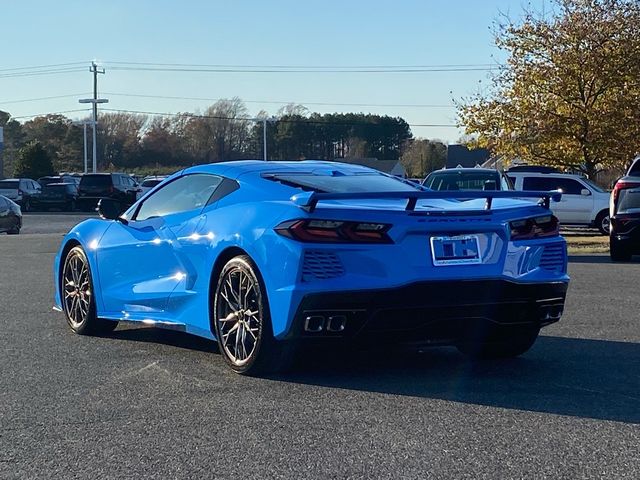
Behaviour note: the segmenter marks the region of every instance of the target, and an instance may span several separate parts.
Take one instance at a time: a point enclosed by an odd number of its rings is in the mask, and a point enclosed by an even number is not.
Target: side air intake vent
[[[302,273],[302,281],[311,281],[317,279],[326,279],[338,277],[344,274],[344,268],[340,260],[336,254],[330,251],[316,250],[306,250],[304,254]]]
[[[565,273],[566,257],[565,245],[562,243],[557,243],[555,244],[550,244],[545,246],[541,257],[539,266],[543,269],[559,273]]]

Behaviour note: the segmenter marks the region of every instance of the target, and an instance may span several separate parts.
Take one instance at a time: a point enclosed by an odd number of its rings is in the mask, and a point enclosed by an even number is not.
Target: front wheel
[[[231,259],[223,268],[219,276],[213,299],[212,318],[220,352],[231,369],[239,374],[254,375],[282,370],[288,361],[287,349],[284,344],[273,337],[268,305],[267,294],[257,268],[248,256],[241,255]]]
[[[534,345],[539,333],[539,327],[502,327],[481,338],[465,341],[457,345],[458,350],[462,353],[469,356],[477,358],[510,358],[518,356],[528,351]]]
[[[610,229],[610,218],[608,210],[602,210],[597,216],[595,221],[595,225],[598,229],[602,235],[609,235]]]
[[[91,335],[107,333],[115,329],[118,322],[105,320],[97,318],[96,311],[92,277],[89,263],[84,251],[80,246],[76,246],[67,253],[62,270],[60,290],[63,309],[68,325],[75,333],[83,335]]]

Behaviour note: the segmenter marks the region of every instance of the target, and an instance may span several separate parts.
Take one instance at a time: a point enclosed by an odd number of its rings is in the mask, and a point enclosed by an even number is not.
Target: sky
[[[3,33],[0,48],[0,109],[25,122],[30,115],[63,112],[73,120],[87,116],[77,99],[90,97],[93,86],[89,65],[94,60],[106,70],[98,79],[98,94],[110,102],[100,108],[163,113],[202,112],[217,99],[239,97],[246,102],[250,116],[264,110],[273,115],[283,104],[298,103],[315,112],[361,112],[403,117],[410,125],[415,136],[453,143],[464,133],[456,127],[454,102],[489,86],[488,67],[502,61],[505,55],[494,47],[492,26],[502,13],[517,18],[525,7],[541,8],[546,0],[395,0],[381,1],[339,0],[226,0],[124,0],[94,1],[6,0],[0,3],[0,15]],[[451,65],[464,65],[465,71],[405,71],[425,66],[451,70]],[[201,70],[209,71],[178,71],[146,70],[142,68]],[[212,71],[223,69],[255,71],[228,72]],[[221,69],[210,65],[231,65]],[[391,68],[397,71],[374,72]],[[156,64],[189,65],[184,67]]]

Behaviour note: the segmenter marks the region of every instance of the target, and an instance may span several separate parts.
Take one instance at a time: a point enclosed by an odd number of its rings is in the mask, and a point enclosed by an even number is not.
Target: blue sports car
[[[190,167],[167,178],[124,212],[114,200],[104,199],[99,206],[100,219],[89,219],[77,225],[64,238],[54,265],[56,306],[63,311],[72,330],[79,334],[98,334],[112,331],[120,320],[182,331],[216,340],[227,363],[237,373],[258,374],[280,369],[290,361],[291,353],[306,342],[365,341],[457,346],[463,353],[475,356],[514,357],[530,349],[542,327],[561,319],[568,284],[566,243],[548,206],[561,195],[557,192],[515,192],[503,191],[437,192],[365,167],[322,161],[277,162],[237,161]]]

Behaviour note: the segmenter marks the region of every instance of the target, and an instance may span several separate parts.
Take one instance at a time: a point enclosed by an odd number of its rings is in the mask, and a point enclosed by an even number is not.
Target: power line
[[[453,108],[455,105],[447,104],[381,104],[359,103],[344,103],[322,102],[305,102],[277,101],[255,100],[241,100],[245,103],[266,104],[274,104],[285,105],[294,104],[298,105],[327,106],[371,107],[408,107],[431,108]],[[211,101],[218,101],[224,99],[218,98],[194,97],[137,94],[104,92],[105,95],[131,97],[182,100]]]
[[[188,113],[172,113],[134,110],[114,109],[104,108],[101,110],[117,113],[126,113],[148,115],[171,116],[180,116],[192,118],[197,118],[223,120],[234,121],[253,122],[262,121],[262,119],[252,118],[244,118],[204,115]],[[318,120],[312,120],[306,119],[302,120],[284,119],[276,119],[275,123],[302,123],[307,124],[330,125],[359,126],[375,126],[380,127],[385,125],[363,122],[330,122]],[[457,124],[406,124],[411,127],[451,127],[458,128]]]
[[[129,71],[144,71],[194,73],[298,73],[311,73],[315,74],[324,73],[427,73],[460,72],[485,71],[493,70],[489,67],[479,68],[475,67],[443,68],[413,68],[391,69],[346,69],[342,70],[334,69],[312,70],[306,69],[289,69],[287,70],[263,68],[265,69],[211,68],[161,67],[141,67],[111,66],[110,70]]]
[[[163,63],[143,62],[131,62],[111,61],[106,63],[110,65],[141,66],[198,68],[222,68],[243,69],[250,68],[273,69],[366,69],[411,69],[418,68],[422,69],[433,68],[463,68],[496,67],[496,64],[436,64],[414,65],[263,65],[214,64]]]
[[[72,67],[68,67],[70,68],[65,68],[45,70],[38,70],[21,72],[2,74],[0,74],[0,78],[9,78],[22,77],[37,76],[54,74],[67,73],[71,73],[84,72],[85,70],[84,68]]]
[[[33,66],[17,67],[8,68],[0,69],[0,72],[14,71],[25,70],[31,70],[42,69],[47,68],[68,66],[77,65],[85,65],[89,62],[84,61],[80,62],[74,62],[54,64],[42,65]]]
[[[11,117],[12,119],[16,119],[31,118],[49,115],[63,114],[68,113],[83,112],[87,112],[90,110],[84,109],[75,109],[73,110],[69,110],[52,112],[40,113],[36,114],[26,115]]]
[[[74,97],[85,95],[89,94],[85,92],[86,93],[78,93],[63,95],[50,96],[44,97],[25,99],[18,100],[0,101],[0,104],[10,104],[30,102],[35,101],[39,101],[55,99]]]

